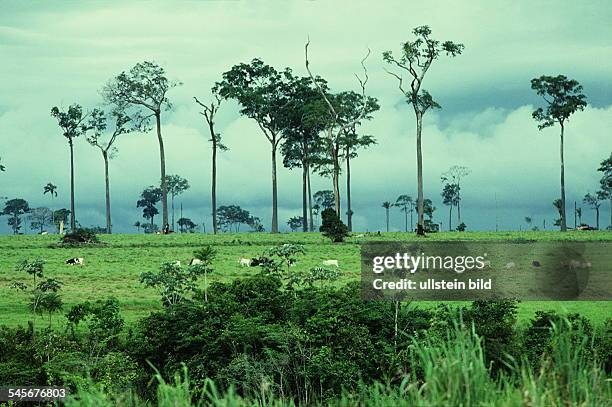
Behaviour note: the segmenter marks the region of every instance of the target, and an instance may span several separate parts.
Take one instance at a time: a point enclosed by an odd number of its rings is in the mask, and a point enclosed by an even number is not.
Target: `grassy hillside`
[[[0,324],[12,325],[23,324],[32,317],[27,308],[28,296],[8,287],[15,281],[29,282],[26,273],[13,271],[18,260],[41,258],[45,260],[45,275],[58,279],[64,283],[63,296],[66,309],[78,302],[105,298],[113,296],[119,299],[123,314],[128,321],[132,321],[160,307],[158,296],[152,289],[145,289],[138,281],[139,273],[148,270],[156,270],[163,261],[181,260],[185,265],[192,256],[192,251],[205,244],[213,244],[219,252],[214,265],[216,272],[209,278],[213,281],[224,281],[257,272],[255,268],[239,267],[238,258],[256,256],[272,246],[283,243],[297,243],[305,245],[306,253],[297,265],[295,269],[306,269],[319,265],[326,259],[338,259],[342,273],[340,283],[359,278],[360,268],[360,243],[365,241],[398,240],[407,241],[417,239],[413,234],[401,233],[366,234],[362,238],[358,232],[344,244],[332,244],[318,233],[264,234],[218,234],[216,235],[192,234],[163,236],[159,235],[112,235],[99,237],[106,245],[99,247],[73,248],[56,248],[57,236],[1,236],[0,242]],[[565,234],[550,232],[449,232],[429,235],[431,240],[507,240],[522,239],[545,240],[612,240],[612,232],[569,232]],[[520,305],[519,316],[523,321],[531,318],[535,310],[544,309],[581,313],[597,324],[601,322],[612,313],[612,302],[525,302]],[[72,257],[82,257],[86,260],[84,266],[69,266],[64,264],[65,260]],[[62,319],[55,317],[55,323],[61,323]],[[431,306],[431,303],[423,302],[422,306]]]

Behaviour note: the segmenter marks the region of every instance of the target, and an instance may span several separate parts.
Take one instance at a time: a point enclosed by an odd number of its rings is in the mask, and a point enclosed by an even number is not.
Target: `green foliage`
[[[28,203],[25,199],[17,198],[15,199],[6,200],[4,209],[0,213],[0,215],[4,215],[9,216],[8,220],[8,224],[12,229],[14,234],[18,234],[21,228],[21,216],[25,214],[30,212],[30,208]]]
[[[34,286],[36,285],[36,278],[42,278],[44,270],[44,260],[39,258],[32,261],[25,259],[21,260],[15,267],[15,271],[24,272],[32,276],[33,280]]]
[[[180,228],[180,232],[183,233],[189,232],[190,233],[194,233],[196,226],[197,226],[191,219],[187,218],[180,218],[177,222]]]
[[[294,216],[289,219],[287,223],[292,232],[296,232],[300,227],[302,227],[304,219],[302,216]]]
[[[323,211],[329,208],[333,208],[335,204],[335,200],[333,191],[329,190],[323,190],[321,191],[317,191],[313,196],[314,201]]]
[[[461,222],[456,228],[457,231],[462,232],[466,231],[467,229],[467,225],[463,222]]]
[[[159,212],[155,205],[161,201],[162,197],[162,189],[154,186],[150,186],[145,188],[141,194],[141,198],[137,202],[137,208],[143,208],[143,218],[150,220],[152,226],[154,218]]]
[[[60,244],[69,246],[73,245],[77,246],[82,245],[96,245],[101,243],[98,238],[96,234],[93,230],[86,228],[79,228],[66,234],[60,238]]]
[[[197,281],[199,276],[205,273],[207,270],[199,265],[193,266],[182,266],[174,262],[166,262],[162,264],[158,273],[150,272],[143,272],[140,276],[140,282],[147,287],[156,288],[161,297],[162,304],[166,306],[177,304],[188,299],[187,294],[196,294],[198,291]]]
[[[536,109],[532,115],[535,120],[540,123],[537,127],[541,130],[547,127],[553,126],[557,122],[562,125],[571,115],[577,111],[581,111],[585,108],[587,104],[585,95],[581,93],[583,88],[576,80],[570,79],[563,75],[552,76],[544,75],[531,80],[531,87],[537,94],[543,98],[547,105],[545,109],[541,108]]]
[[[348,228],[337,215],[335,211],[331,208],[327,208],[321,212],[322,223],[320,227],[320,231],[322,234],[330,239],[335,243],[339,242],[343,242],[345,238],[349,235]]]

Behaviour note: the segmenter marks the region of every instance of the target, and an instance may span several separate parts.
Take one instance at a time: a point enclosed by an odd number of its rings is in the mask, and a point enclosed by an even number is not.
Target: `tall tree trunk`
[[[389,208],[385,208],[386,212],[386,232],[389,232]]]
[[[172,193],[171,195],[171,203],[172,221],[172,228],[173,232],[175,228],[175,212],[174,199],[175,197]]]
[[[405,231],[408,232],[408,208],[405,208]]]
[[[155,114],[158,141],[159,145],[160,159],[160,165],[162,197],[162,231],[168,223],[168,213],[167,190],[167,184],[165,166],[165,154],[163,140],[161,130],[161,114],[158,110]]]
[[[457,201],[457,224],[459,225],[461,222],[460,202],[460,188],[458,183],[457,185],[458,191],[457,195],[459,199]]]
[[[596,207],[596,227],[599,231],[599,207]]]
[[[336,214],[340,219],[341,215],[340,200],[339,181],[339,177],[340,169],[338,153],[339,153],[337,145],[332,147],[333,168],[333,172],[332,176],[334,197],[335,209]]]
[[[277,192],[277,182],[276,159],[276,144],[274,141],[272,144],[272,216],[271,233],[278,233],[278,209],[277,205],[278,201]]]
[[[348,232],[352,231],[352,218],[353,212],[352,214],[351,199],[351,186],[350,163],[350,152],[348,146],[346,149],[346,169],[347,173],[346,178],[347,210],[347,222]]]
[[[310,179],[310,168],[308,165],[307,170],[307,182],[308,196],[309,218],[309,228],[311,232],[314,231],[314,226],[312,202],[312,195]]]
[[[417,204],[418,219],[417,224],[417,235],[425,235],[424,222],[424,207],[423,184],[423,171],[421,139],[422,131],[422,114],[418,111],[416,112],[417,130],[417,135],[416,139],[417,145],[417,181],[418,185]]]
[[[564,125],[561,121],[560,147],[561,175],[560,180],[561,178],[561,231],[567,231],[566,212],[565,186],[564,167]]]
[[[307,201],[307,163],[304,161],[302,161],[302,224],[303,232],[308,232]]]
[[[449,208],[449,231],[452,231],[452,213],[453,205],[450,205]]]
[[[612,231],[612,196],[609,200],[610,206],[610,228]]]
[[[71,215],[70,226],[72,232],[76,229],[75,210],[75,188],[74,165],[74,157],[73,142],[72,138],[69,138],[70,156],[70,172],[71,170],[70,178],[71,188],[70,197],[70,207]]]
[[[414,231],[413,218],[414,208],[413,206],[410,212],[410,219],[411,231]]]
[[[108,153],[105,151],[103,151],[104,166],[105,174],[105,192],[106,214],[106,234],[112,234],[111,215],[110,192],[109,172],[108,161]]]
[[[577,227],[577,204],[575,200],[574,202],[574,229],[578,228]]]
[[[210,131],[211,129],[211,136],[213,140],[212,163],[212,170],[211,193],[211,199],[213,223],[213,234],[217,234],[218,230],[217,216],[216,195],[216,160],[217,148],[214,131],[211,124]]]

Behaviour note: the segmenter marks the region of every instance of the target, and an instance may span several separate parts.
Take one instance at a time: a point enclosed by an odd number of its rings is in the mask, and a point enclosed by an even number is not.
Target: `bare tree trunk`
[[[457,224],[459,225],[461,222],[460,202],[460,189],[459,184],[457,184],[458,192],[458,197],[459,199],[457,201]]]
[[[599,217],[600,217],[599,214],[599,207],[594,208],[596,209],[596,227],[599,231],[600,226]]]
[[[578,228],[577,227],[577,204],[575,200],[574,202],[574,229]]]
[[[167,184],[165,166],[165,154],[163,140],[161,130],[161,124],[160,111],[155,112],[157,133],[160,155],[160,168],[161,178],[162,200],[162,230],[168,223],[168,213],[167,190]]]
[[[424,207],[423,184],[423,174],[422,151],[421,143],[422,127],[422,114],[418,111],[416,112],[417,130],[417,180],[418,184],[417,203],[418,220],[417,223],[417,235],[425,235],[424,222]]]
[[[610,206],[610,228],[612,231],[612,196],[609,200]]]
[[[171,195],[171,202],[172,220],[172,229],[174,232],[175,228],[175,212],[174,199],[175,197],[172,193]]]
[[[339,173],[340,171],[338,155],[338,148],[334,144],[332,140],[332,129],[329,129],[329,134],[333,164],[332,178],[334,197],[335,210],[336,214],[339,218],[341,217],[340,210],[340,203],[339,180]]]
[[[112,234],[111,215],[110,193],[109,178],[108,155],[107,151],[103,151],[104,166],[105,172],[105,192],[106,214],[106,234]]]
[[[386,212],[386,232],[389,232],[389,208],[385,208]]]
[[[452,213],[453,205],[450,205],[449,208],[449,231],[452,231]]]
[[[211,130],[211,136],[213,140],[212,163],[211,199],[212,210],[213,224],[213,234],[217,234],[218,230],[217,216],[216,195],[216,160],[217,148],[214,131],[211,125],[210,132]]]
[[[276,159],[276,144],[272,142],[272,216],[271,233],[278,233],[278,209],[277,205],[278,201],[277,190],[277,182]]]
[[[561,121],[560,148],[561,172],[561,231],[563,232],[567,231],[566,212],[565,186],[564,167],[564,125]]]
[[[75,188],[74,165],[74,159],[73,140],[69,137],[70,157],[70,172],[71,170],[70,179],[71,186],[70,199],[70,209],[71,213],[70,226],[72,233],[76,229],[75,210]]]
[[[350,164],[350,152],[347,146],[346,153],[346,172],[347,170],[346,179],[347,209],[347,222],[348,232],[352,231],[352,218],[351,195],[351,187]]]
[[[312,196],[310,178],[310,168],[308,165],[307,170],[307,183],[308,195],[309,217],[309,227],[311,232],[314,231],[314,227],[312,201]]]
[[[302,161],[302,223],[303,233],[308,231],[307,196],[307,163],[304,161]]]

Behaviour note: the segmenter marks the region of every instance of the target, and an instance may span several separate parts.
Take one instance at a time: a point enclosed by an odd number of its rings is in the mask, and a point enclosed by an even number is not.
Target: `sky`
[[[162,115],[168,173],[187,177],[192,187],[176,200],[183,205],[183,215],[211,229],[210,182],[211,151],[206,126],[192,97],[209,100],[211,87],[231,65],[259,58],[278,69],[290,66],[296,74],[307,75],[304,65],[304,42],[310,37],[309,58],[313,72],[326,78],[333,91],[360,90],[353,73],[360,73],[359,62],[369,48],[367,94],[378,98],[381,109],[360,130],[375,137],[378,144],[364,151],[351,163],[354,230],[385,230],[384,201],[394,201],[400,193],[416,196],[416,142],[414,113],[397,88],[397,82],[385,72],[381,54],[386,50],[399,51],[401,43],[411,39],[413,27],[429,24],[435,38],[464,43],[465,53],[455,58],[442,57],[429,69],[423,85],[443,107],[427,114],[423,125],[424,194],[438,207],[433,218],[448,228],[448,208],[442,204],[440,175],[453,165],[469,166],[471,173],[462,183],[462,217],[469,230],[524,229],[527,215],[541,228],[544,220],[550,225],[557,214],[551,203],[559,196],[559,127],[539,131],[530,113],[543,102],[530,88],[531,77],[562,74],[580,81],[588,98],[588,108],[572,116],[566,128],[566,185],[568,208],[598,187],[598,164],[612,152],[612,4],[608,1],[441,1],[419,2],[397,1],[308,1],[120,2],[0,1],[0,155],[7,172],[0,173],[0,197],[25,198],[32,206],[69,207],[69,148],[49,109],[78,103],[89,109],[103,105],[99,91],[110,78],[146,59],[164,66],[169,78],[183,82],[167,94],[175,107]],[[261,218],[268,231],[271,217],[270,145],[254,121],[240,116],[237,104],[229,101],[222,105],[216,125],[230,150],[220,154],[218,165],[218,205],[237,204]],[[153,133],[123,135],[118,142],[119,153],[110,165],[113,225],[116,232],[134,233],[133,222],[143,220],[136,204],[142,189],[159,181],[159,152],[156,137]],[[103,161],[100,152],[79,138],[75,144],[77,220],[84,226],[104,225]],[[284,231],[289,217],[301,215],[301,170],[289,170],[279,165],[279,223]],[[403,229],[403,216],[396,207],[391,212],[391,230]],[[331,189],[331,179],[312,176],[313,190]],[[58,185],[59,196],[54,200],[41,192],[48,181]],[[602,227],[609,225],[609,206],[602,204]],[[594,212],[585,207],[583,221],[594,224]],[[1,218],[0,233],[9,233],[5,217]],[[341,175],[342,199],[346,179]]]

